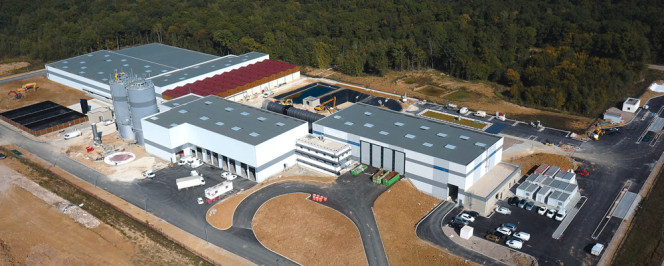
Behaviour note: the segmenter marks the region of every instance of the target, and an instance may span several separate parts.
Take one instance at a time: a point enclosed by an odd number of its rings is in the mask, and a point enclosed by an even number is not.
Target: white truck
[[[201,185],[205,185],[205,181],[203,177],[198,175],[192,175],[194,176],[185,177],[176,179],[176,182],[178,190],[180,190]]]
[[[225,193],[230,192],[233,188],[233,183],[229,181],[225,181],[209,188],[205,189],[205,199],[207,203],[211,203],[217,200]]]
[[[192,168],[196,168],[202,165],[203,163],[200,159],[192,157],[183,157],[178,161],[178,165],[188,165],[192,167]]]
[[[591,250],[591,254],[596,256],[600,256],[601,252],[603,251],[604,245],[600,243],[596,243],[592,248]]]
[[[505,115],[504,113],[500,112],[496,112],[496,118],[501,121],[505,121],[506,120]]]

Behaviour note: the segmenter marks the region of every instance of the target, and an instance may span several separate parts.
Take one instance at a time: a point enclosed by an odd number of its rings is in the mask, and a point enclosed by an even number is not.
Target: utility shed
[[[546,203],[547,201],[547,197],[552,193],[553,189],[549,187],[543,187],[536,193],[536,197],[535,200],[538,202]]]
[[[576,184],[576,174],[572,172],[564,171],[559,171],[554,177],[554,179],[569,183]]]
[[[544,163],[540,165],[534,172],[534,173],[539,174],[543,174],[550,166],[548,164]]]
[[[631,98],[627,98],[623,104],[622,109],[622,111],[634,113],[640,107],[640,103],[641,103],[640,99],[629,97]]]
[[[547,203],[549,205],[554,206],[557,208],[562,209],[566,208],[566,207],[571,200],[572,198],[572,194],[559,191],[554,191],[549,197]]]
[[[613,112],[611,112],[607,111],[603,113],[603,119],[606,120],[611,121],[611,123],[618,123],[622,122],[622,114]]]
[[[535,198],[535,194],[540,187],[537,185],[533,183],[526,181],[525,181],[517,187],[516,191],[516,195],[523,198],[533,199]]]
[[[548,168],[549,169],[545,171],[543,175],[550,177],[553,177],[560,169],[560,167],[556,166],[552,166]]]

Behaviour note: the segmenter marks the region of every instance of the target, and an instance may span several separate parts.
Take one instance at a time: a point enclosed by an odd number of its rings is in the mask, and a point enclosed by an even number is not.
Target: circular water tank
[[[130,108],[131,121],[135,136],[136,144],[143,145],[144,141],[142,132],[141,119],[152,114],[158,113],[157,101],[153,83],[150,81],[138,78],[131,82],[127,88],[129,106]]]

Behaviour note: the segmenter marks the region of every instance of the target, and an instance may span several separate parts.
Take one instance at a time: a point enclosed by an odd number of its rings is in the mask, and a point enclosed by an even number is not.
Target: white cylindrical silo
[[[136,78],[131,80],[131,81],[127,87],[128,101],[130,109],[130,114],[136,142],[139,146],[144,144],[141,121],[142,118],[159,112],[158,110],[154,85],[151,81],[140,78]]]
[[[128,102],[126,85],[127,87],[129,80],[128,74],[120,73],[116,73],[109,83],[110,85],[112,99],[115,117],[116,126],[121,138],[126,139],[134,139],[134,134],[132,130],[131,121],[130,110]]]

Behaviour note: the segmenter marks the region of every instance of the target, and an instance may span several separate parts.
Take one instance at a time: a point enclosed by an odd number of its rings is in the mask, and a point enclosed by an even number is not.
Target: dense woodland
[[[597,1],[457,0],[387,1],[381,0],[295,1],[115,0],[56,0],[46,1],[2,0],[0,4],[0,55],[5,58],[25,57],[48,62],[101,49],[109,49],[153,42],[158,42],[214,54],[239,54],[253,50],[269,53],[272,58],[320,68],[334,67],[344,73],[354,75],[368,74],[381,75],[388,71],[433,68],[462,79],[492,81],[509,87],[505,94],[516,102],[585,114],[605,105],[639,79],[646,63],[664,63],[664,1]]]

